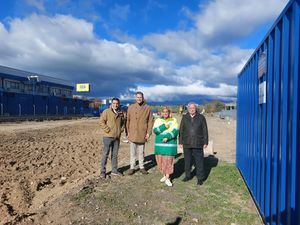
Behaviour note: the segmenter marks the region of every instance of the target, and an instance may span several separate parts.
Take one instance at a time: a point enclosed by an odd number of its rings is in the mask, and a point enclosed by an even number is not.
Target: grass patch
[[[220,163],[217,167],[212,168],[208,178],[203,186],[199,188],[192,183],[188,184],[179,182],[178,187],[175,187],[177,199],[182,199],[176,203],[177,209],[181,211],[184,210],[189,213],[186,216],[188,220],[192,218],[196,218],[204,224],[229,224],[233,223],[240,224],[261,224],[259,216],[256,212],[255,208],[253,207],[249,210],[249,203],[251,203],[251,198],[245,185],[239,173],[234,164]],[[181,193],[183,188],[185,188],[185,194]]]
[[[94,189],[93,188],[89,186],[86,186],[84,187],[79,191],[75,197],[75,200],[80,203],[81,202],[82,202],[86,201],[89,197],[94,191]]]
[[[196,185],[196,178],[188,182],[182,182],[183,174],[183,168],[177,168],[177,172],[181,171],[173,181],[174,186],[170,188],[159,182],[161,175],[156,168],[152,168],[149,175],[145,176],[138,173],[132,176],[127,176],[107,182],[101,183],[93,190],[89,189],[83,190],[77,194],[77,199],[80,203],[78,206],[88,214],[90,218],[94,218],[96,224],[100,222],[114,224],[171,224],[177,221],[181,222],[176,224],[206,224],[223,225],[235,223],[236,224],[250,225],[261,224],[260,216],[257,213],[247,189],[235,165],[222,162],[209,169],[210,173],[203,186],[200,187]],[[180,156],[176,161],[183,160]],[[94,210],[96,205],[99,210]]]

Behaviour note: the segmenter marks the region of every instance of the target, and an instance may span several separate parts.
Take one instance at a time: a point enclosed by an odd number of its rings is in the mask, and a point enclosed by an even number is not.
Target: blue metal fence
[[[262,42],[253,54],[238,77],[237,128],[237,165],[251,193],[266,224],[279,224],[296,225],[300,224],[300,114],[299,110],[300,104],[299,94],[300,82],[299,76],[300,68],[299,54],[300,10],[300,0],[292,0],[288,4]]]
[[[56,115],[60,116],[65,115],[78,115],[91,114],[91,110],[89,107],[89,101],[87,100],[68,98],[65,97],[51,96],[32,94],[26,94],[10,92],[5,92],[0,90],[0,116],[52,116]]]

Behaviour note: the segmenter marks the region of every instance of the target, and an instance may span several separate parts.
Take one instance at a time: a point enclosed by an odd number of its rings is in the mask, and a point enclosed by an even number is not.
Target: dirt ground
[[[217,117],[208,117],[207,115],[207,121],[209,133],[209,140],[213,142],[213,149],[215,153],[215,156],[220,159],[219,160],[231,163],[235,163],[236,151],[236,121],[234,120],[228,120],[220,119]]]
[[[54,121],[11,123],[0,124],[0,224],[82,224],[96,224],[85,222],[77,222],[81,212],[72,211],[73,202],[71,197],[80,190],[81,194],[88,193],[95,184],[101,182],[98,178],[99,174],[99,164],[102,147],[102,132],[99,127],[97,119],[87,119],[64,121]],[[210,140],[212,140],[216,158],[221,161],[235,162],[235,121],[226,121],[211,117],[207,117]],[[129,159],[129,144],[121,143],[119,154],[119,165],[124,171],[128,169]],[[151,155],[153,151],[153,135],[151,139],[146,145],[146,155]],[[152,159],[147,157],[146,161],[151,167]],[[107,188],[103,183],[99,190]],[[108,172],[110,168],[110,162],[108,162]],[[112,214],[115,212],[102,212]],[[72,217],[76,222],[72,223]],[[134,179],[130,177],[126,179]]]

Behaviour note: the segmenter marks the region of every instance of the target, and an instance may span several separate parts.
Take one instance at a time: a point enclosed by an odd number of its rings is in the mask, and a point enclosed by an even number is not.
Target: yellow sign
[[[76,92],[90,92],[90,84],[88,83],[85,83],[81,84],[76,84]]]

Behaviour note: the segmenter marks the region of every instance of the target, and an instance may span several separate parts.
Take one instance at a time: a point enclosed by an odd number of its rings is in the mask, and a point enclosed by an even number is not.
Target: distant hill
[[[221,101],[225,103],[234,101],[233,100],[233,98],[227,99],[213,98],[205,96],[184,96],[184,98],[180,98],[172,100],[164,101],[165,102],[152,101],[148,101],[148,104],[151,105],[186,105],[190,102],[194,102],[200,105],[202,105],[209,102],[216,101]]]
[[[168,100],[163,102],[159,101],[148,101],[146,95],[146,100],[149,105],[153,105],[157,106],[164,105],[186,105],[190,102],[194,102],[200,105],[205,105],[203,104],[208,103],[214,101],[220,101],[226,103],[232,102],[232,101],[236,100],[236,97],[234,96],[227,98],[219,98],[207,96],[186,96],[185,94],[185,96],[174,98],[176,99]],[[130,100],[122,100],[121,98],[121,104],[123,105],[132,104],[134,101],[134,99]]]

